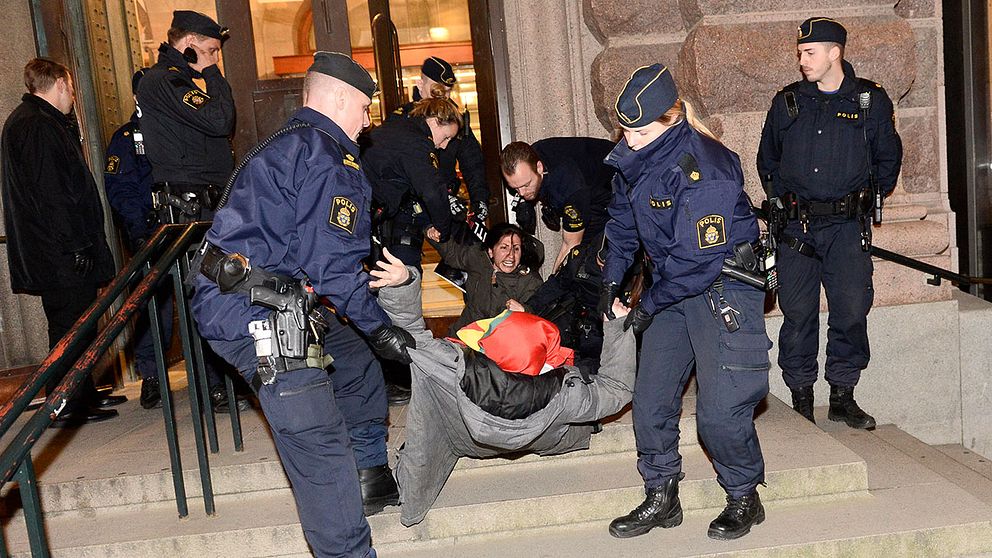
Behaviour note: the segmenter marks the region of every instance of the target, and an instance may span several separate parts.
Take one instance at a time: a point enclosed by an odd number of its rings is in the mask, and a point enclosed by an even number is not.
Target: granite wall
[[[795,33],[799,22],[814,14],[837,18],[850,30],[846,56],[859,74],[881,83],[895,103],[897,123],[905,148],[902,176],[894,193],[887,201],[884,225],[875,229],[876,245],[949,269],[956,265],[953,216],[948,207],[943,136],[943,64],[940,6],[936,0],[824,0],[813,13],[805,2],[762,0],[569,0],[537,3],[520,0],[505,0],[514,137],[528,142],[558,134],[615,137],[616,123],[612,108],[619,89],[635,68],[658,61],[670,66],[683,95],[690,100],[725,144],[742,156],[747,189],[756,200],[763,198],[754,163],[763,120],[776,90],[800,77],[795,57]],[[950,299],[950,287],[930,287],[920,273],[876,260],[876,305],[889,305]],[[558,235],[542,230],[549,254],[557,252]]]

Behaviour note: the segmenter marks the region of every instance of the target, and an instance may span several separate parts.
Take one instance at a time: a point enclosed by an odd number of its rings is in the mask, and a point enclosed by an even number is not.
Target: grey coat
[[[544,455],[553,455],[588,448],[592,427],[588,423],[616,413],[631,401],[636,367],[636,347],[633,332],[622,332],[622,320],[618,319],[605,323],[602,363],[598,377],[590,384],[584,384],[576,368],[564,378],[561,390],[545,408],[523,419],[509,420],[487,414],[469,399],[460,388],[460,381],[465,371],[462,349],[446,339],[433,339],[422,318],[419,274],[409,267],[415,279],[408,285],[381,289],[378,300],[395,325],[404,328],[416,338],[417,348],[410,351],[411,359],[412,395],[406,417],[406,442],[400,451],[396,475],[400,489],[402,506],[401,523],[410,526],[421,522],[436,499],[459,457],[486,458],[510,452],[526,451]]]

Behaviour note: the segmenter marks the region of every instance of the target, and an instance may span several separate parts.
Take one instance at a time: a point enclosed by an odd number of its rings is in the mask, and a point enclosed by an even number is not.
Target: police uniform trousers
[[[323,369],[306,368],[277,375],[275,383],[261,386],[257,395],[273,436],[280,459],[292,489],[303,531],[314,555],[318,557],[375,558],[375,553],[370,546],[370,528],[364,515],[358,474],[346,420],[335,395],[331,376]],[[211,340],[214,349],[238,367],[250,384],[257,362],[251,337],[236,341]]]
[[[135,325],[135,333],[136,341],[134,347],[135,365],[142,379],[157,378],[158,371],[154,350],[154,342],[151,330],[147,305],[142,311]],[[159,286],[155,294],[158,305],[159,318],[162,329],[163,351],[168,351],[171,345],[173,334],[173,316],[175,299],[173,293],[173,287],[171,281],[166,281]],[[214,352],[208,343],[203,343],[204,364],[208,387],[212,390],[222,387],[224,382],[223,370],[228,367],[221,357]]]
[[[840,220],[836,218],[811,218],[805,233],[800,222],[789,223],[785,232],[813,248],[817,254],[813,257],[807,256],[781,243],[778,253],[779,292],[778,299],[784,318],[779,338],[779,362],[785,382],[792,391],[808,387],[816,381],[818,373],[820,286],[822,282],[829,308],[825,371],[825,377],[829,384],[841,387],[853,387],[858,383],[862,369],[867,366],[870,356],[867,329],[867,316],[873,302],[872,265],[870,253],[861,249],[861,223],[857,220]]]
[[[674,304],[655,315],[653,322],[643,334],[633,398],[633,415],[639,470],[647,489],[654,489],[681,472],[681,457],[678,451],[680,420],[684,387],[695,365],[697,388],[697,430],[702,443],[712,459],[719,484],[734,498],[751,493],[758,484],[764,482],[764,464],[753,420],[755,406],[768,394],[769,351],[771,344],[766,334],[763,312],[764,293],[758,290],[725,288],[725,300],[738,312],[739,329],[731,334],[711,310],[708,298],[715,295],[712,289]]]
[[[366,340],[351,326],[332,319],[324,340],[325,353],[335,358],[330,368],[335,399],[347,425],[357,467],[363,469],[388,464],[386,444],[388,405],[382,369]]]

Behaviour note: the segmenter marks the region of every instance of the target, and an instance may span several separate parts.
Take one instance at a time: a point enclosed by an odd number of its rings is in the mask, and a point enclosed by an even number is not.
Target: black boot
[[[158,377],[149,377],[142,380],[140,396],[140,405],[145,409],[152,409],[161,406],[161,398],[160,383]]]
[[[410,400],[412,392],[410,388],[404,387],[400,385],[392,383],[386,383],[386,390],[388,406],[403,406],[408,404]]]
[[[811,422],[815,424],[815,420],[813,412],[814,402],[814,394],[812,385],[798,390],[792,390],[792,405],[794,410],[799,414]]]
[[[736,498],[727,496],[727,505],[721,514],[711,522],[708,531],[708,536],[713,539],[724,540],[730,540],[739,538],[749,533],[752,526],[762,523],[765,518],[765,513],[757,492],[755,491],[750,494]]]
[[[386,506],[394,506],[399,504],[399,495],[398,488],[388,464],[358,470],[363,503],[364,515],[370,516],[380,512]]]
[[[683,472],[667,480],[661,485],[656,488],[646,491],[646,498],[642,503],[628,514],[612,521],[609,527],[609,531],[612,536],[619,538],[629,538],[645,534],[655,527],[670,528],[680,525],[683,520],[683,514],[678,495],[678,483],[684,476]]]
[[[850,428],[872,430],[876,428],[876,420],[860,408],[853,397],[854,387],[832,386],[829,401],[829,410],[828,417],[830,421],[845,422]]]

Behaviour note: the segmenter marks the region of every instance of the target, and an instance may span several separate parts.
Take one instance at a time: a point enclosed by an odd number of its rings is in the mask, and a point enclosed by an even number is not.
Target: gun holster
[[[319,343],[328,324],[316,310],[319,306],[316,294],[305,279],[297,280],[252,267],[248,258],[238,253],[226,253],[205,240],[193,261],[203,275],[218,285],[223,294],[238,293],[247,294],[251,303],[271,310],[268,319],[249,322],[248,332],[253,336],[259,364],[253,384],[258,383],[266,385],[273,383],[277,374],[304,368],[325,368],[330,362]]]
[[[183,224],[212,218],[213,211],[219,198],[220,191],[215,185],[198,184],[172,183],[164,182],[154,184],[152,195],[152,207],[160,224]]]

